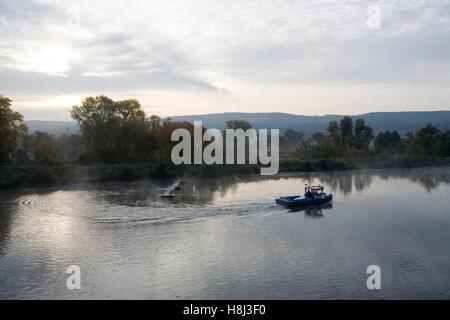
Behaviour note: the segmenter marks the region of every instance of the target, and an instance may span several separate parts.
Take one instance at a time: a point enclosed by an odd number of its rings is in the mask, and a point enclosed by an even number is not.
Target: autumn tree
[[[108,163],[142,161],[147,157],[148,130],[145,113],[137,100],[131,99],[115,101],[105,96],[98,96],[96,97],[88,97],[83,100],[80,106],[74,106],[71,113],[72,118],[77,122],[80,127],[84,141],[91,151],[103,161]]]
[[[19,112],[14,112],[11,108],[11,100],[7,98],[0,95],[0,163],[8,163],[15,159],[15,153],[18,145],[17,140],[19,134],[26,134],[28,130],[27,126],[23,122],[23,117]]]
[[[56,146],[50,141],[48,140],[44,140],[40,142],[39,143],[34,152],[36,160],[37,160],[42,163],[47,163],[52,161],[56,150]]]

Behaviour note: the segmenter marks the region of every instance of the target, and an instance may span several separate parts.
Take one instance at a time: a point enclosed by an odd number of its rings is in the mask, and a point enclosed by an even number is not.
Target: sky
[[[23,114],[27,120],[70,120],[69,110],[85,97],[103,94],[115,99],[137,98],[147,113],[166,116],[231,112],[283,112],[308,115],[339,114],[359,114],[379,111],[450,110],[450,2],[438,0],[341,1],[333,0],[296,1],[292,0],[174,0],[128,1],[106,0],[87,1],[47,0],[0,0],[0,94],[13,99],[13,108]]]

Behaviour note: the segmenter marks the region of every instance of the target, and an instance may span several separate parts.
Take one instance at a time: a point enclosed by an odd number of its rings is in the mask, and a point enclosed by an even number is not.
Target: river
[[[450,168],[419,168],[412,169],[363,170],[339,172],[282,174],[272,177],[253,176],[210,179],[187,179],[185,186],[172,200],[159,197],[172,181],[148,181],[78,185],[59,188],[40,188],[0,193],[0,299],[323,299],[450,299]],[[321,185],[335,197],[330,205],[292,211],[273,203],[277,196],[302,194],[305,183]],[[81,289],[70,290],[66,287],[67,267],[75,264],[81,269]],[[379,266],[381,273],[381,289],[369,290],[366,284],[369,265]]]

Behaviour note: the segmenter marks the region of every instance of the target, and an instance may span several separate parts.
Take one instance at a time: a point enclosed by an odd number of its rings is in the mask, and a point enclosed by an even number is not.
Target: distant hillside
[[[265,128],[270,129],[277,128],[283,131],[289,128],[302,131],[307,136],[317,131],[325,131],[329,122],[333,120],[340,120],[344,115],[307,116],[282,113],[220,113],[216,114],[180,116],[172,117],[173,121],[185,121],[192,122],[196,120],[202,120],[205,127],[223,129],[226,120],[248,120],[256,129]],[[369,126],[373,128],[375,133],[385,130],[396,130],[402,135],[409,131],[415,131],[428,123],[431,123],[441,129],[450,129],[450,111],[435,111],[421,112],[382,112],[370,113],[354,116],[351,118],[363,118]],[[67,121],[26,121],[31,133],[38,130],[54,134],[60,134],[67,133],[72,134],[78,132],[78,128],[75,122]]]
[[[29,129],[29,133],[34,133],[35,131],[39,131],[48,133],[56,135],[67,134],[73,134],[78,133],[79,130],[77,124],[73,121],[49,121],[33,120],[25,121]]]
[[[203,125],[208,128],[214,128],[223,129],[226,120],[247,120],[257,129],[262,128],[277,128],[283,131],[289,128],[302,131],[307,136],[317,131],[325,131],[329,122],[333,120],[339,120],[345,115],[306,116],[283,113],[218,113],[220,114],[197,115],[171,117],[176,121],[190,121],[199,120],[203,121]],[[402,135],[409,131],[415,131],[428,123],[431,123],[441,129],[450,129],[450,111],[423,111],[418,112],[378,112],[352,116],[353,119],[359,118],[363,118],[369,126],[373,128],[376,133],[380,131],[389,130],[396,130]]]

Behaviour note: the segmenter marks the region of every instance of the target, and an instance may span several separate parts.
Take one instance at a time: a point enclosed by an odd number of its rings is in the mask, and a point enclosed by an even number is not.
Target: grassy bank
[[[41,186],[51,186],[72,183],[118,181],[131,181],[149,178],[154,179],[164,179],[182,176],[209,177],[250,174],[258,174],[260,170],[258,165],[186,165],[176,166],[170,163],[163,162],[155,164],[131,164],[109,165],[74,165],[60,164],[46,165],[0,166],[0,189],[12,189],[20,187]],[[450,158],[408,157],[400,157],[398,158],[356,159],[322,160],[307,160],[285,159],[280,162],[279,172],[299,172],[330,171],[367,168],[407,168],[427,166],[449,166]]]

